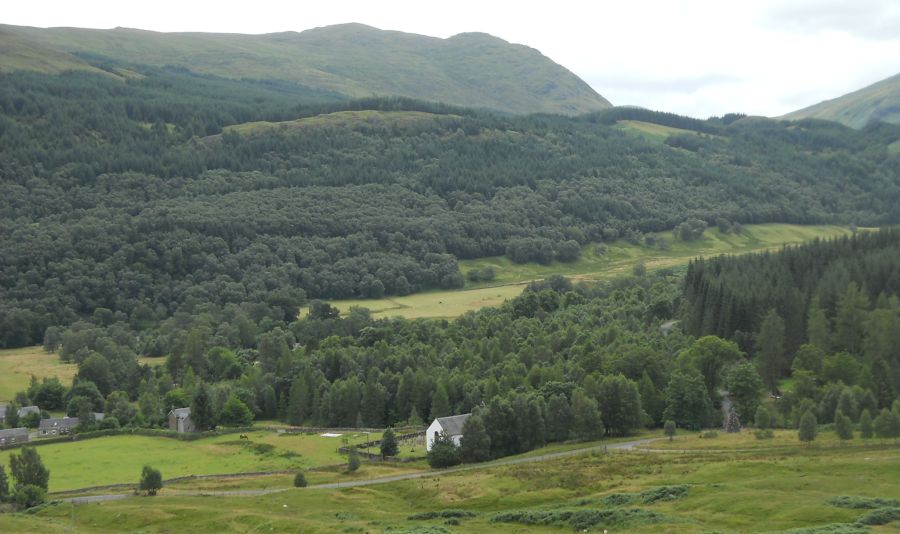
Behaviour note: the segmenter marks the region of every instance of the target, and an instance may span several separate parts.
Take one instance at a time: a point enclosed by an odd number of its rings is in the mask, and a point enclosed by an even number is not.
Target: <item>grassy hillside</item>
[[[143,65],[184,67],[199,73],[235,78],[285,80],[351,97],[397,95],[471,107],[493,109],[514,113],[546,112],[576,114],[610,107],[608,102],[574,74],[527,46],[512,44],[487,34],[467,33],[446,39],[382,30],[358,24],[346,24],[303,31],[261,35],[183,33],[170,34],[123,28],[100,30],[68,28],[41,29],[0,25],[2,43],[11,42],[20,53],[0,55],[0,71],[25,69],[46,72],[92,68],[88,63],[101,60]]]
[[[497,276],[492,282],[468,283],[465,289],[453,291],[431,291],[405,296],[380,299],[357,299],[332,301],[343,313],[356,306],[368,308],[375,317],[401,316],[408,318],[439,317],[456,317],[466,312],[488,306],[498,306],[508,299],[518,296],[530,281],[559,273],[577,280],[603,280],[631,273],[636,264],[642,263],[650,270],[683,266],[696,257],[723,254],[737,254],[778,248],[786,244],[796,244],[819,238],[827,238],[851,234],[849,229],[837,226],[808,226],[784,224],[746,225],[740,234],[722,234],[716,229],[708,229],[702,238],[692,242],[673,241],[669,232],[652,233],[655,237],[667,240],[669,244],[664,250],[657,246],[637,245],[620,240],[607,246],[602,254],[595,245],[585,246],[578,261],[570,263],[554,262],[545,266],[535,263],[515,264],[505,256],[461,261],[460,268],[465,273],[471,270],[493,267]]]
[[[135,497],[95,505],[79,506],[60,504],[47,506],[34,514],[9,515],[2,518],[6,532],[63,532],[74,527],[79,532],[133,531],[166,532],[185,529],[194,532],[371,532],[439,533],[462,532],[573,532],[571,513],[586,521],[577,531],[654,533],[737,532],[780,532],[795,528],[841,524],[845,526],[814,532],[897,532],[898,521],[870,528],[849,525],[872,511],[838,506],[833,499],[846,495],[866,504],[865,498],[895,499],[900,492],[900,463],[896,462],[897,448],[858,442],[848,446],[801,446],[796,440],[786,449],[724,453],[620,453],[583,455],[546,462],[456,473],[383,485],[332,490],[296,489],[265,496],[199,497],[173,493],[152,498]],[[453,522],[439,515],[439,511],[463,510]]]
[[[877,120],[896,124],[900,124],[900,74],[891,77],[859,90],[831,100],[824,101],[809,107],[787,114],[783,118],[793,120],[804,118],[813,118],[836,121],[854,128],[860,128],[872,121]]]

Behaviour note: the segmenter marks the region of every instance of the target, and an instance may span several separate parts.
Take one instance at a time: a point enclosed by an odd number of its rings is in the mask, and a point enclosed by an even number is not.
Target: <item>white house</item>
[[[170,411],[168,417],[169,429],[181,433],[196,431],[195,425],[190,417],[191,410],[189,406],[184,408],[177,408]]]
[[[462,435],[462,428],[464,423],[471,414],[463,414],[461,415],[450,416],[435,419],[428,428],[426,432],[426,450],[430,451],[436,438],[440,432],[444,432],[451,437],[454,443],[459,446]]]

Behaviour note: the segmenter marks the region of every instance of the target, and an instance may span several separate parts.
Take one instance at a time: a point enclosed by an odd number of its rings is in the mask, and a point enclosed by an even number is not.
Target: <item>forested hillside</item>
[[[712,334],[733,339],[756,358],[765,381],[775,390],[779,379],[790,375],[820,384],[839,381],[847,385],[858,385],[871,390],[881,407],[889,407],[891,401],[900,391],[900,293],[900,232],[895,228],[788,248],[778,253],[718,258],[693,262],[689,267],[685,282],[684,329],[695,336]],[[826,421],[834,414],[826,413]]]
[[[886,148],[900,137],[900,127],[881,124],[859,131],[826,122],[785,123],[732,116],[704,121],[634,109],[616,109],[575,118],[545,115],[509,117],[396,98],[329,103],[335,96],[290,84],[228,80],[166,68],[143,70],[127,79],[81,72],[54,75],[18,72],[0,77],[0,146],[3,151],[0,188],[0,347],[40,343],[47,326],[65,325],[104,309],[135,325],[151,324],[176,314],[245,303],[268,306],[276,316],[289,321],[308,298],[373,297],[464,285],[456,260],[508,253],[519,261],[572,260],[583,244],[682,226],[677,238],[690,239],[700,224],[767,222],[885,224],[900,218],[900,158]],[[692,132],[669,136],[663,143],[616,129],[617,119],[655,122]]]
[[[129,76],[147,67],[179,67],[196,73],[233,79],[278,80],[349,98],[380,96],[401,96],[519,114],[539,112],[578,114],[610,107],[610,103],[574,74],[533,49],[481,33],[464,33],[445,39],[374,28],[360,24],[342,24],[303,31],[258,35],[195,33],[163,33],[125,28],[106,30],[71,28],[35,28],[0,25],[0,71],[26,70],[53,73],[76,70]]]

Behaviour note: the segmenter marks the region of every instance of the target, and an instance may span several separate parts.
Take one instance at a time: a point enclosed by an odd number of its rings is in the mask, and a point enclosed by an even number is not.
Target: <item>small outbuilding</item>
[[[170,430],[181,433],[192,432],[196,430],[195,426],[190,417],[191,410],[189,406],[184,408],[177,408],[170,411],[168,415],[168,424]]]
[[[20,443],[24,443],[29,441],[29,433],[27,428],[14,428],[10,429],[0,430],[0,446],[10,445]]]
[[[464,414],[460,415],[450,416],[435,419],[428,428],[426,432],[426,450],[430,451],[439,433],[443,432],[450,436],[454,443],[459,446],[462,435],[462,428],[466,420],[472,414]]]

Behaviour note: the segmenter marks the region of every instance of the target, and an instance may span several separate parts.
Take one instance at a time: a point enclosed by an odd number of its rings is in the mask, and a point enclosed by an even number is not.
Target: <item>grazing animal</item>
[[[238,437],[242,440],[249,440],[249,437],[245,434],[240,434],[240,437]]]

